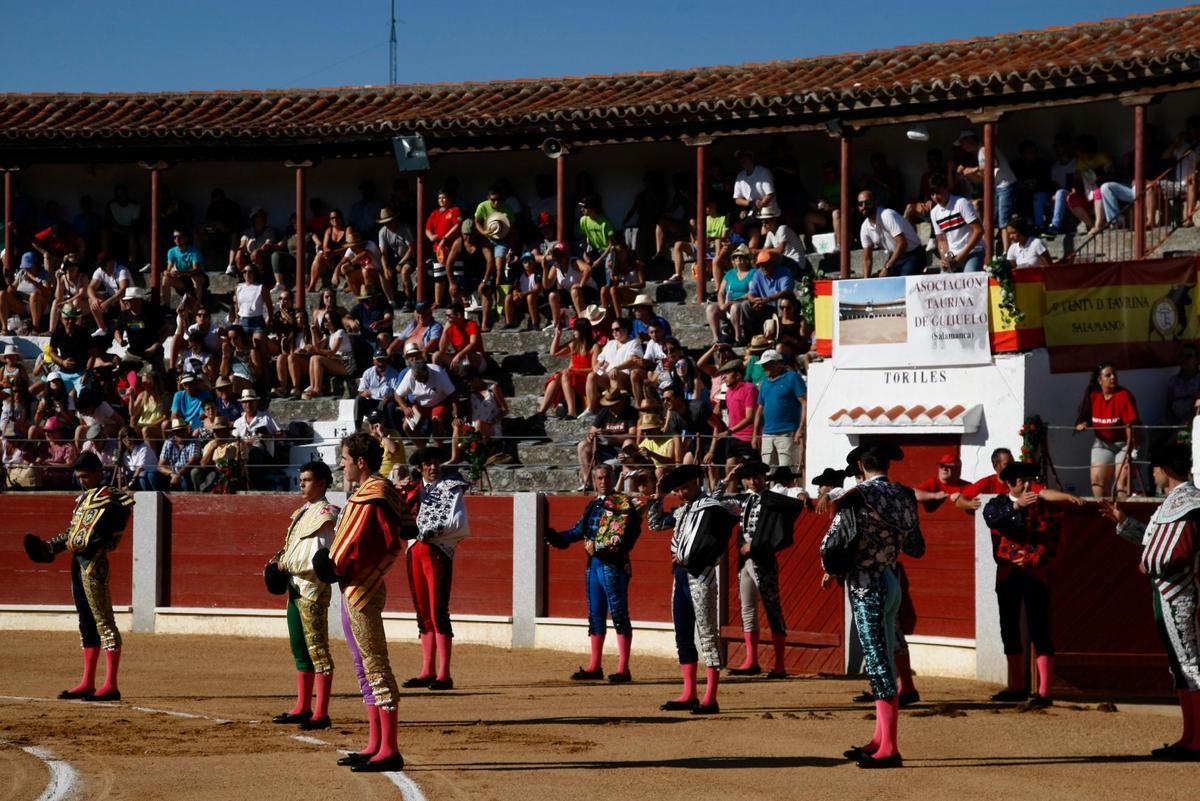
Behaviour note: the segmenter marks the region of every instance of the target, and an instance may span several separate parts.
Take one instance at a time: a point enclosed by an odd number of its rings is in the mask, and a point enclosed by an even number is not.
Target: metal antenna
[[[390,30],[389,49],[390,53],[389,66],[389,84],[393,86],[396,85],[398,77],[398,43],[396,29],[395,4],[395,0],[391,0]]]

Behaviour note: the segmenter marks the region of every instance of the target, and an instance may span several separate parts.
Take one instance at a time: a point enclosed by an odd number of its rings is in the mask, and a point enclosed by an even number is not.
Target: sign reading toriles
[[[834,337],[833,360],[838,367],[865,368],[909,368],[945,365],[969,365],[990,363],[991,355],[988,322],[988,279],[985,273],[947,274],[936,275],[846,280],[834,282]]]
[[[1200,336],[1194,299],[1196,290],[1196,259],[1189,257],[1138,262],[1096,263],[1058,267],[1044,271],[1046,315],[1043,324],[1052,372],[1088,371],[1102,361],[1112,361],[1118,369],[1176,365],[1180,346]]]

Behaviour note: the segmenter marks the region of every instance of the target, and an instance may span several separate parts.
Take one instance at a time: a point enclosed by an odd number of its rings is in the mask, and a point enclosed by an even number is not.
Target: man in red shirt
[[[1007,465],[1015,461],[1011,450],[1004,448],[997,448],[992,452],[991,461],[995,473],[979,480],[965,487],[954,501],[955,507],[967,511],[973,511],[980,508],[981,502],[978,496],[986,494],[998,495],[1007,493],[1009,489],[1007,484],[1000,479],[1000,474]]]
[[[968,483],[960,477],[961,463],[955,453],[947,452],[938,461],[936,475],[918,485],[914,489],[917,500],[925,504],[927,511],[934,511],[947,499],[954,503]]]
[[[449,305],[444,329],[435,358],[437,363],[451,372],[456,372],[462,364],[469,364],[482,372],[486,367],[485,351],[479,325],[465,316],[463,304],[458,300]]]

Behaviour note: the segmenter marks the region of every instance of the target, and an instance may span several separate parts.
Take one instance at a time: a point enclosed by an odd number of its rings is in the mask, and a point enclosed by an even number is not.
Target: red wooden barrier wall
[[[1173,686],[1163,648],[1155,628],[1150,581],[1137,568],[1141,548],[1114,536],[1112,525],[1100,518],[1095,504],[1068,511],[1064,529],[1064,544],[1052,572],[1052,632],[1057,653],[1055,691],[1171,696]],[[1132,503],[1125,510],[1145,521],[1154,508]]]
[[[75,494],[40,492],[35,494],[6,493],[0,497],[0,570],[5,578],[0,583],[0,604],[72,605],[70,554],[60,554],[52,564],[34,564],[26,557],[22,542],[25,532],[33,533],[42,538],[49,538],[65,530],[74,507]],[[130,605],[131,600],[132,539],[130,525],[119,548],[110,555],[110,578],[113,604],[120,606]]]
[[[178,494],[167,497],[167,556],[166,605],[181,607],[246,608],[273,608],[282,605],[280,599],[267,593],[262,580],[262,566],[281,547],[292,510],[301,502],[297,496],[246,495],[224,496]],[[455,575],[451,609],[454,614],[511,615],[512,547],[511,543],[512,497],[469,497],[467,504],[472,536],[460,545],[455,561]],[[387,577],[388,611],[412,611],[403,558]]]

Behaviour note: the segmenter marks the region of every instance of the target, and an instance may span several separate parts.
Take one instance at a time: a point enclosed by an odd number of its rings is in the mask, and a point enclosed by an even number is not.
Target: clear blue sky
[[[1180,5],[1146,0],[980,0],[959,5],[933,2],[831,2],[759,0],[737,3],[708,0],[637,0],[489,2],[402,2],[397,2],[400,82],[446,82],[653,70],[823,55],[1040,28],[1139,13]],[[314,87],[387,83],[389,0],[105,0],[0,0],[5,22],[0,61],[0,91],[142,91]]]

